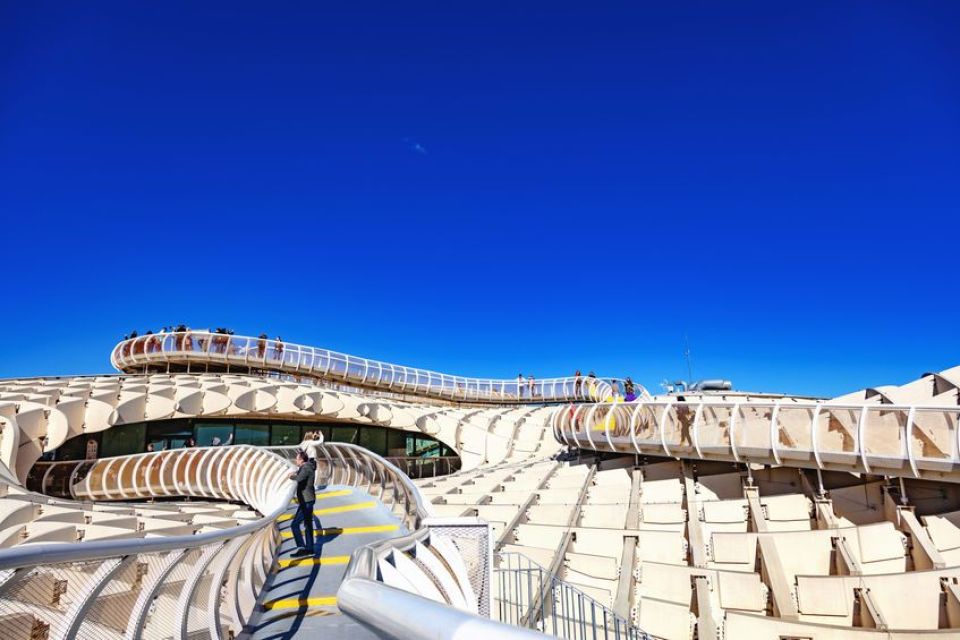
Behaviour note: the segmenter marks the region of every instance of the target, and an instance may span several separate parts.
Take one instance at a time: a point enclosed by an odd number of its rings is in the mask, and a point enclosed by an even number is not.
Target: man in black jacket
[[[291,523],[291,529],[298,549],[291,555],[298,557],[314,554],[313,512],[316,497],[314,487],[316,471],[316,462],[308,457],[305,451],[298,449],[296,457],[297,471],[292,473],[288,477],[297,482],[296,495],[298,506],[297,512]],[[303,523],[305,538],[300,529],[301,522]]]

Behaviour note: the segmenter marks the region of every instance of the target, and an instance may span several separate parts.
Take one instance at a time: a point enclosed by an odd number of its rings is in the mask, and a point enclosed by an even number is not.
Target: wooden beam
[[[799,620],[799,614],[792,590],[782,563],[778,554],[774,538],[766,535],[759,535],[757,541],[763,572],[773,597],[774,607],[774,613],[785,620],[792,621]],[[759,533],[767,533],[769,529],[761,506],[757,487],[744,487],[744,494],[747,499],[754,530]]]
[[[613,607],[615,613],[629,620],[632,606],[633,586],[633,570],[635,559],[635,554],[638,538],[634,536],[624,537],[617,591]],[[642,469],[634,467],[631,471],[631,488],[625,526],[629,528],[636,527],[639,519],[642,488]]]

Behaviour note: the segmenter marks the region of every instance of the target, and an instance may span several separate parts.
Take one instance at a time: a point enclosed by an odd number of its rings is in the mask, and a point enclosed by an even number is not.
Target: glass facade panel
[[[280,424],[273,424],[272,427],[270,443],[274,446],[294,446],[298,444],[302,441],[300,425]]]
[[[236,426],[235,439],[235,444],[247,444],[261,446],[265,446],[269,444],[270,438],[270,425],[265,423],[238,423]]]
[[[379,428],[370,428],[364,427],[360,429],[359,441],[359,445],[379,455],[386,455],[387,443],[385,429]]]
[[[337,442],[356,443],[358,428],[354,426],[338,426],[332,426],[332,433],[330,441]]]
[[[388,456],[406,456],[406,436],[403,432],[391,429],[387,429],[386,432],[387,443],[386,444]]]
[[[85,458],[87,442],[90,439],[98,440],[99,438],[84,434],[67,440],[62,446],[55,450],[54,454],[56,460],[81,460]],[[92,434],[98,436],[101,434]]]
[[[195,426],[196,440],[198,446],[207,446],[224,445],[232,443],[233,433],[233,423],[202,423],[198,422]]]
[[[142,423],[115,426],[109,430],[107,436],[103,438],[99,453],[99,457],[109,457],[139,453],[144,450],[146,433],[146,425]]]
[[[439,452],[439,443],[433,439],[416,437],[412,436],[407,436],[407,443],[406,450],[408,456],[436,456]]]

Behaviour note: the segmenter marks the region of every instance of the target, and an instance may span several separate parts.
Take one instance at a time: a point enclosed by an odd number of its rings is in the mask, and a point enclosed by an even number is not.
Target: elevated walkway
[[[671,398],[629,403],[611,402],[555,408],[551,420],[554,436],[559,442],[585,450],[696,460],[711,460],[840,471],[887,476],[960,482],[960,428],[960,406],[928,404],[886,404],[865,400],[858,404],[785,398],[776,400],[748,398],[728,399],[705,396],[692,401],[681,401]]]
[[[343,390],[361,389],[400,398],[425,398],[455,402],[506,404],[533,404],[559,402],[596,402],[626,393],[623,381],[585,376],[560,378],[512,380],[463,377],[379,361],[308,346],[267,339],[197,331],[145,335],[120,342],[111,353],[111,363],[124,373],[171,372],[270,372],[299,379],[314,379]],[[634,385],[634,393],[646,397],[646,391],[639,385]]]
[[[295,503],[278,520],[280,524],[280,541],[276,564],[265,585],[256,613],[240,638],[254,640],[301,637],[342,638],[346,640],[376,637],[353,619],[342,614],[337,606],[337,591],[344,577],[351,554],[360,546],[409,533],[405,526],[378,500],[358,488],[341,485],[329,485],[318,491],[315,512],[316,553],[312,557],[294,558],[289,555],[296,550],[290,529],[290,522],[296,511]]]

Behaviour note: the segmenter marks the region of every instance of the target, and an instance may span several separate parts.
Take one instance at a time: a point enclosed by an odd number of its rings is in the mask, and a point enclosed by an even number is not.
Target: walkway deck
[[[268,578],[261,601],[262,605],[243,637],[253,640],[285,640],[310,637],[357,639],[375,638],[372,634],[337,609],[336,594],[347,567],[350,555],[356,548],[374,541],[406,534],[406,529],[383,504],[368,494],[352,487],[330,485],[318,491],[315,507],[315,528],[324,527],[324,535],[317,538],[316,556],[294,559],[290,555],[295,549],[289,523],[296,510],[295,504],[281,519],[280,527],[282,539],[277,570]]]

